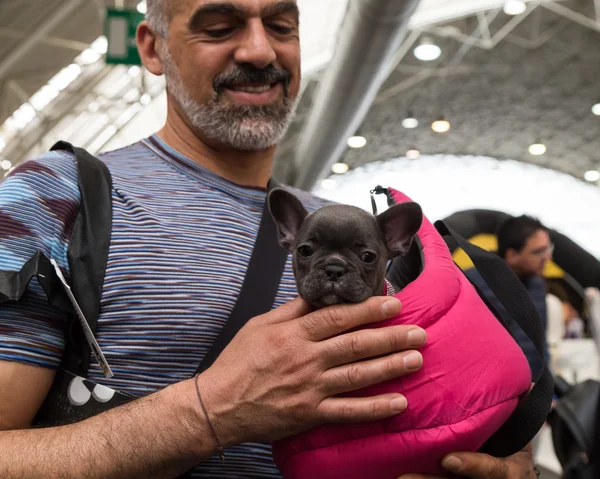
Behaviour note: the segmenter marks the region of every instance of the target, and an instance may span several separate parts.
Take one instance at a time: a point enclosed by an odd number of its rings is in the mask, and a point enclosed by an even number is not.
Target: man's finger
[[[326,384],[326,394],[331,396],[354,391],[400,377],[415,372],[421,368],[423,363],[423,356],[417,351],[405,351],[407,352],[396,353],[385,357],[358,362],[334,368],[327,371],[321,377]]]
[[[361,303],[332,306],[318,310],[302,318],[301,326],[307,338],[314,341],[321,341],[358,327],[389,319],[400,312],[401,304],[398,299],[385,297],[373,297]]]
[[[387,354],[405,351],[423,346],[427,338],[426,332],[420,327],[401,325],[387,327],[356,331],[338,336],[329,340],[320,343],[323,351],[322,357],[326,359],[327,365],[331,367],[348,364],[368,358],[378,357]]]
[[[507,479],[509,471],[509,466],[506,460],[495,458],[485,454],[464,452],[462,453],[454,453],[444,458],[441,465],[447,470],[455,474],[473,479]]]
[[[361,398],[328,398],[321,402],[317,409],[320,414],[322,421],[328,423],[347,423],[379,420],[394,416],[405,410],[407,406],[407,402],[404,396],[394,393],[377,396]]]

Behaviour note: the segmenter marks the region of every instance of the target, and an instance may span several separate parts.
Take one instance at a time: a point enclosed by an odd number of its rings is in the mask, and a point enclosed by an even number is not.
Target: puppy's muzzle
[[[327,265],[323,268],[328,279],[329,280],[335,282],[339,282],[342,278],[347,272],[347,267],[343,266],[335,264],[336,265]]]

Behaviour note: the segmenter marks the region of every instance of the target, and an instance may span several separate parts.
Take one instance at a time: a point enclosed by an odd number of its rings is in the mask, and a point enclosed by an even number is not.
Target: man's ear
[[[281,188],[275,188],[269,194],[268,203],[271,214],[276,224],[280,245],[291,252],[292,245],[302,224],[308,213],[298,198],[286,190]]]
[[[166,42],[166,39],[160,38],[150,27],[147,21],[143,21],[138,25],[136,33],[136,40],[140,57],[145,68],[153,74],[159,76],[163,74],[164,70],[159,54],[158,41]]]
[[[421,226],[423,218],[423,213],[419,204],[412,202],[393,205],[387,210],[376,217],[379,227],[383,234],[388,250],[392,253],[393,257],[405,254],[408,250],[414,237],[417,233]]]
[[[508,264],[512,266],[513,265],[517,262],[519,256],[519,252],[516,249],[512,248],[507,248],[505,252],[505,257],[503,258],[506,262]]]

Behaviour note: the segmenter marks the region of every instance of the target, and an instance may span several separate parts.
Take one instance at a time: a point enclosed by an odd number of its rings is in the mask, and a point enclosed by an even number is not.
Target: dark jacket
[[[476,269],[472,268],[464,272],[468,278],[479,290],[485,297],[491,305],[502,318],[513,336],[527,357],[532,373],[532,379],[536,380],[541,372],[544,360],[548,363],[549,357],[547,345],[544,336],[544,359],[541,358],[534,345],[527,336],[510,316],[498,299],[492,292]],[[538,312],[541,318],[544,332],[546,331],[547,318],[546,303],[546,299],[547,289],[545,281],[542,277],[536,276],[521,280],[529,293]]]

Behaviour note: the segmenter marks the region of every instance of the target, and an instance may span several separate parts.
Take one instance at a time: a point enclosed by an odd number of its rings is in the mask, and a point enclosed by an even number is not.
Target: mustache
[[[291,74],[286,70],[271,64],[264,68],[258,68],[251,64],[237,64],[235,67],[218,75],[213,82],[213,88],[217,94],[221,94],[225,88],[246,83],[271,83],[282,82],[286,91],[291,79]]]

